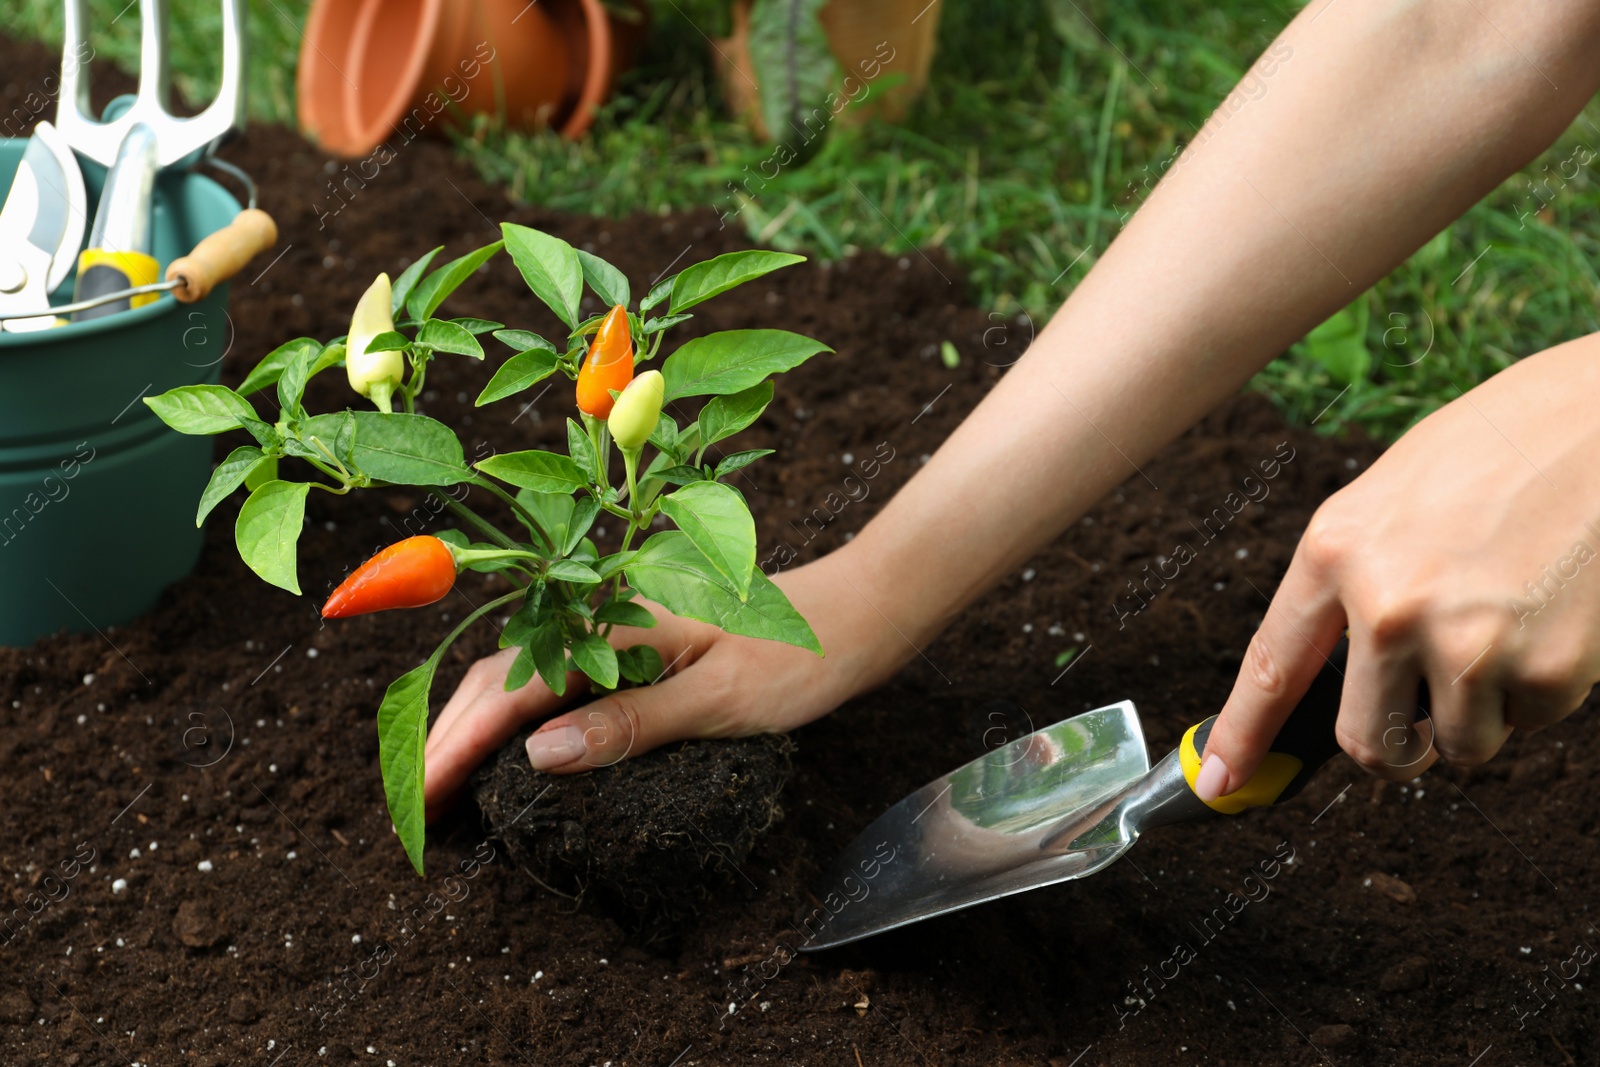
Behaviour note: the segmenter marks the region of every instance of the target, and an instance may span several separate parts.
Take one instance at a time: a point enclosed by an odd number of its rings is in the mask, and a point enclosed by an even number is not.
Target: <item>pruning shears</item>
[[[87,199],[84,181],[76,158],[62,133],[48,121],[40,121],[29,141],[0,214],[0,311],[6,330],[21,331],[49,328],[58,322],[48,297],[73,270],[86,227]]]

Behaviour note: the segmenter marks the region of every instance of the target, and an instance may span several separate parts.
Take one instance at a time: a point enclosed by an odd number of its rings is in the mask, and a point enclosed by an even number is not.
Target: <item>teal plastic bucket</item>
[[[184,306],[167,294],[143,308],[27,334],[0,332],[0,644],[20,646],[57,631],[104,631],[148,611],[168,584],[190,572],[198,558],[203,534],[194,525],[196,506],[211,471],[212,438],[180,436],[156,419],[141,399],[183,384],[215,383],[232,337],[225,284],[202,301]],[[174,171],[157,182],[153,213],[153,254],[163,266],[233,219],[240,207],[226,189],[202,175]],[[27,142],[0,138],[0,201],[9,189]],[[81,158],[91,209],[98,201],[106,170]],[[70,300],[71,278],[56,301]]]

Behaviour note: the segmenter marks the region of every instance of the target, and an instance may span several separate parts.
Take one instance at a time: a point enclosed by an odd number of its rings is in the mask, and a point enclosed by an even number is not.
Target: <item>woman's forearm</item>
[[[1520,0],[1318,0],[1293,21],[1258,65],[1251,93],[1220,108],[1028,351],[929,462],[847,548],[873,607],[920,647],[974,599],[1033,553],[1313,326],[1349,302],[1560,135],[1600,83],[1600,5],[1561,0],[1529,5]]]

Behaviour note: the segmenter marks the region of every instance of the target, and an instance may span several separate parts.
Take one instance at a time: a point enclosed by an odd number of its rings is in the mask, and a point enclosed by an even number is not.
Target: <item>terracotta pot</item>
[[[338,44],[352,39],[362,8],[361,3],[318,0],[309,12],[297,65],[296,90],[298,120],[303,134],[324,150],[338,156],[354,157],[366,154],[357,149],[349,128],[344,105],[345,77],[341,69],[347,60],[346,49]]]
[[[571,111],[560,125],[560,133],[569,138],[577,138],[589,128],[602,105],[610,98],[619,75],[634,66],[648,32],[649,0],[629,0],[638,17],[632,20],[610,15],[600,0],[565,1],[551,5],[551,15],[569,42],[567,55],[574,69],[570,84],[576,87],[576,97]]]
[[[943,0],[830,0],[818,14],[831,49],[840,66],[840,95],[858,95],[853,86],[864,81],[871,89],[862,104],[843,109],[836,120],[849,125],[875,117],[892,122],[900,120],[925,89],[936,47]],[[749,22],[752,0],[733,0],[731,37],[714,42],[713,60],[731,110],[764,139],[772,139],[761,112],[759,85],[749,48]],[[889,75],[903,76],[895,85],[880,85],[872,83]]]
[[[554,128],[570,138],[582,134],[612,90],[617,75],[631,62],[646,24],[613,19],[596,0],[316,0],[307,21],[298,74],[298,107],[301,129],[326,151],[349,158],[362,157],[396,136],[408,141],[423,132],[440,133],[474,114],[494,114],[516,129]]]

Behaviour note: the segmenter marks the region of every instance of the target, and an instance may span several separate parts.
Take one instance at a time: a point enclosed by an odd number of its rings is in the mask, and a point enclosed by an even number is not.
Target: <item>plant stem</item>
[[[629,507],[628,514],[628,525],[621,543],[620,553],[625,553],[629,550],[633,537],[642,524],[641,519],[642,514],[635,506],[637,495],[636,479],[637,465],[641,449],[624,449],[623,454],[627,486]],[[622,573],[620,569],[615,576],[612,595],[613,599],[620,594]],[[648,518],[644,518],[642,522],[649,522]]]
[[[509,494],[488,478],[473,477],[472,483],[486,489],[509,505],[531,528],[535,530],[550,552],[554,553],[557,550],[552,538],[539,521],[513,495]]]
[[[415,413],[415,397],[421,393],[425,375],[426,362],[428,357],[426,351],[419,352],[412,348],[411,352],[413,371],[410,382],[403,386],[401,390],[404,400],[406,413]]]
[[[605,461],[602,452],[599,431],[605,426],[604,422],[584,412],[582,418],[594,457],[594,468],[592,472],[597,486],[603,491],[609,487]]]
[[[491,539],[505,548],[518,551],[521,547],[497,528],[465,505],[446,494],[442,494],[449,508],[456,514],[485,534]]]
[[[302,456],[305,461],[329,477],[339,482],[342,488],[338,492],[347,492],[349,488],[349,480],[348,476],[332,469],[316,458],[308,456]]]
[[[373,383],[370,387],[369,398],[377,409],[386,414],[392,412],[392,403],[393,385],[386,378]]]
[[[300,438],[301,440],[309,442],[322,453],[338,472],[336,476],[344,483],[348,484],[351,479],[349,472],[322,440],[314,434]],[[330,473],[318,463],[319,469],[324,469],[325,473]]]
[[[488,561],[532,560],[544,563],[544,558],[536,553],[520,549],[467,549],[451,546],[451,554],[456,559],[458,567]]]
[[[436,663],[442,658],[443,654],[456,639],[473,623],[490,612],[524,595],[526,590],[520,588],[484,604],[476,609],[458,624],[436,649],[430,659]]]
[[[640,450],[636,449],[622,449],[625,467],[627,499],[631,518],[638,514],[638,510],[635,505],[638,495],[636,481],[637,464]]]

